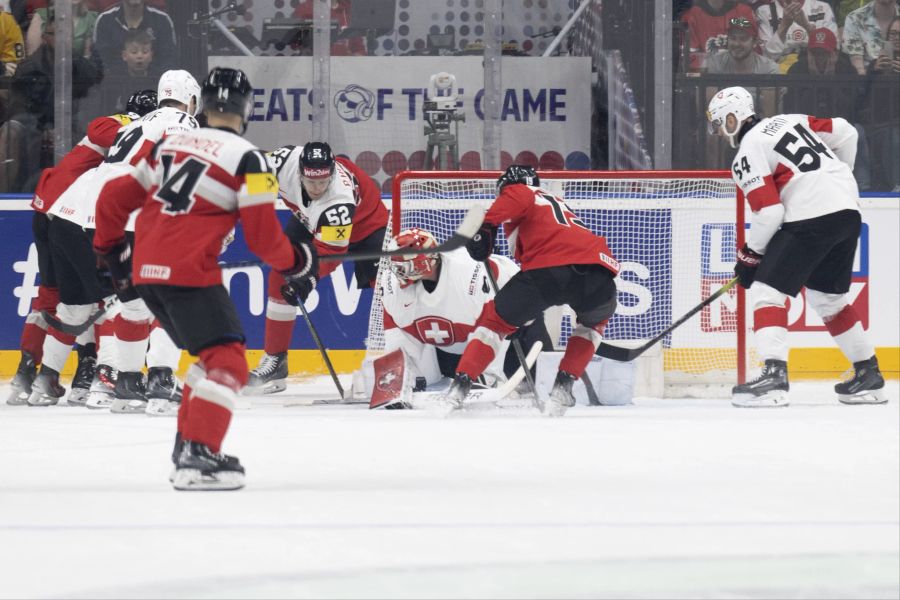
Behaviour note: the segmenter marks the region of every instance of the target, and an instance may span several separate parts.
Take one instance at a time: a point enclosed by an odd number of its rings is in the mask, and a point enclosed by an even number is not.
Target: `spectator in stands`
[[[873,87],[889,77],[894,79],[894,90],[900,82],[900,17],[895,17],[889,25],[885,42],[882,47],[877,58],[870,63],[867,91],[873,106],[872,111],[876,117],[868,128],[872,161],[873,188],[883,190],[900,191],[900,113],[900,106],[893,102],[888,94],[884,94],[884,86]]]
[[[46,74],[35,70],[23,69],[12,79],[10,87],[10,97],[9,118],[0,128],[0,192],[33,192],[42,168],[51,164],[52,157],[45,156],[44,149],[45,134],[49,126],[47,105],[48,98],[52,99],[52,84]]]
[[[104,94],[108,108],[105,112],[110,113],[123,112],[129,97],[134,89],[156,89],[161,72],[154,66],[153,40],[146,31],[138,29],[127,32],[126,38],[119,65],[109,70],[110,85],[106,86],[108,93]]]
[[[849,13],[862,7],[872,0],[832,0],[831,4],[836,16],[836,21],[841,31],[843,28],[847,17]]]
[[[153,47],[155,66],[161,71],[177,68],[176,41],[172,19],[164,12],[146,5],[146,0],[122,0],[119,5],[100,14],[95,25],[93,37],[94,49],[106,69],[114,68],[121,62],[126,36],[131,30],[143,30],[153,39]]]
[[[331,50],[331,56],[367,55],[366,41],[364,37],[358,35],[333,39]],[[351,0],[331,0],[331,16],[332,22],[338,25],[338,37],[346,30],[350,21],[350,10]],[[295,18],[312,20],[314,0],[299,0],[293,14]]]
[[[873,0],[864,6],[851,12],[847,17],[844,24],[843,39],[843,52],[849,55],[851,63],[859,74],[865,74],[871,65],[881,55],[886,42],[888,29],[893,19],[900,14],[900,10],[895,0]]]
[[[73,43],[72,50],[73,56],[89,57],[91,52],[91,39],[98,14],[94,11],[88,10],[84,0],[71,0],[74,20],[73,25]],[[29,56],[35,52],[42,42],[42,33],[44,24],[54,17],[53,6],[38,8],[33,13],[26,36],[26,51]]]
[[[862,89],[854,86],[848,89],[843,87],[795,85],[785,95],[783,101],[784,112],[810,114],[844,118],[856,128],[858,133],[858,148],[853,172],[860,190],[868,190],[871,186],[871,164],[866,130],[860,122],[859,107],[864,104]],[[799,58],[788,71],[788,75],[855,75],[855,71],[846,55],[838,51],[837,37],[830,29],[821,28],[813,31],[810,37],[807,50],[801,53]]]
[[[0,6],[0,75],[12,76],[16,71],[17,65],[24,57],[24,48],[22,32],[18,24],[12,14],[6,10],[6,7]]]
[[[801,51],[805,49],[812,31],[819,28],[828,28],[837,36],[837,26],[831,6],[822,0],[772,0],[757,7],[756,15],[760,31],[760,38],[765,55],[779,63],[784,74],[797,60]]]
[[[681,19],[688,29],[686,34],[689,41],[690,60],[689,71],[694,72],[699,72],[703,70],[708,56],[720,52],[724,52],[727,46],[727,26],[732,19],[742,17],[751,21],[756,21],[753,13],[748,5],[731,0],[694,0],[693,5],[682,14]]]
[[[707,58],[707,73],[753,74],[781,74],[777,63],[755,51],[758,40],[758,29],[756,24],[753,20],[743,17],[731,18],[727,29],[727,51],[715,53]],[[763,114],[773,114],[768,111]]]

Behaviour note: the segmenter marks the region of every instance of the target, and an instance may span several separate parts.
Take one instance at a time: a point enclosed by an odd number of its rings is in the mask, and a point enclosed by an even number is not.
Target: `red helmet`
[[[427,253],[423,251],[438,245],[436,240],[432,234],[425,230],[417,228],[410,228],[402,231],[392,239],[390,245],[390,249],[409,248],[420,252],[410,256],[391,256],[391,270],[401,283],[401,287],[405,287],[432,273],[436,269],[439,255],[435,253]]]

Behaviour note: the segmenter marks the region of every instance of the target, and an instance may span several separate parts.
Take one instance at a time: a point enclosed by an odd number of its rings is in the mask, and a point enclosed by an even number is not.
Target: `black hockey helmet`
[[[150,89],[143,90],[134,92],[129,98],[126,105],[126,112],[133,113],[143,116],[157,109],[157,91]]]
[[[509,166],[503,174],[497,179],[497,192],[499,193],[505,186],[510,184],[519,183],[531,186],[540,186],[540,180],[535,169],[527,165],[514,164]]]
[[[235,114],[242,117],[243,128],[245,129],[251,114],[253,105],[252,95],[253,91],[247,75],[242,70],[223,67],[214,67],[208,74],[201,87],[201,97],[203,110],[206,111]]]
[[[308,142],[304,146],[301,152],[300,159],[300,170],[303,177],[311,179],[321,179],[331,177],[335,170],[335,159],[331,148],[329,144],[325,142]]]

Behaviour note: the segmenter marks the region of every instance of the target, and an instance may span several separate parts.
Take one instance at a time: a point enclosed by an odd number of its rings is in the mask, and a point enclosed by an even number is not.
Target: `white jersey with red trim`
[[[757,213],[767,207],[781,203],[784,208],[783,223],[809,219],[848,209],[859,210],[859,191],[852,171],[858,134],[853,126],[842,118],[824,119],[798,114],[786,114],[763,119],[745,134],[732,165],[732,177],[743,192],[753,212]]]
[[[183,133],[199,127],[196,119],[185,112],[172,107],[162,107],[120,128],[106,157],[100,165],[84,173],[59,197],[48,212],[86,228],[94,228],[96,202],[104,185],[111,180],[131,172],[141,156],[146,155],[158,141],[169,135]]]
[[[388,269],[381,275],[382,301],[384,312],[385,345],[387,353],[402,347],[411,355],[410,346],[432,345],[450,353],[461,354],[484,305],[495,296],[486,275],[484,264],[473,260],[463,248],[442,255],[440,275],[435,288],[430,293],[422,281],[402,288],[396,276]],[[519,270],[515,263],[506,257],[494,256],[490,260],[495,266],[498,283],[501,287]]]

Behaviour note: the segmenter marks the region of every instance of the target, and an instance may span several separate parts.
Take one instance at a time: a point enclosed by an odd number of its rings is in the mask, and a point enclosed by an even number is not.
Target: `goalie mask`
[[[724,135],[733,149],[737,147],[735,137],[746,119],[755,115],[753,97],[747,90],[741,87],[731,87],[721,90],[710,100],[707,111],[709,134]],[[728,115],[733,115],[735,121],[732,131],[728,129]]]
[[[506,185],[518,183],[530,186],[540,186],[540,180],[534,168],[527,165],[522,165],[514,164],[509,166],[503,174],[498,179],[496,185],[496,190],[498,194]]]
[[[435,272],[438,264],[439,255],[435,253],[428,253],[423,251],[438,246],[437,242],[433,235],[427,231],[416,228],[412,228],[403,231],[392,239],[389,245],[389,249],[409,248],[418,252],[410,256],[391,256],[391,270],[398,279],[402,287],[406,287]]]

